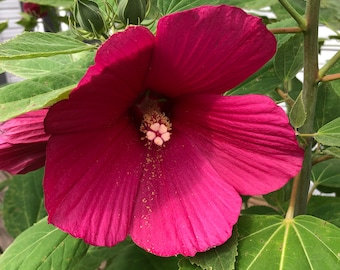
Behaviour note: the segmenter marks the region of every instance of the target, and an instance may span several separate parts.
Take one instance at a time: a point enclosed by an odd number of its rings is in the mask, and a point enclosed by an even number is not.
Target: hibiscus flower
[[[47,109],[43,109],[29,112],[14,118],[0,124],[0,169],[7,171],[12,174],[23,174],[44,166],[45,162],[45,156],[47,141],[50,136],[45,133],[43,121],[47,113]]]
[[[76,237],[82,238],[89,244],[103,246],[112,246],[130,236],[137,245],[156,255],[169,256],[180,254],[191,256],[223,243],[231,236],[233,225],[237,222],[241,207],[241,195],[256,195],[271,192],[285,185],[300,170],[303,153],[297,144],[294,132],[290,126],[286,114],[269,98],[261,95],[223,96],[224,92],[236,86],[256,71],[272,57],[276,50],[276,40],[260,20],[235,7],[222,6],[205,6],[169,15],[159,20],[155,36],[144,26],[131,26],[124,31],[113,34],[98,50],[95,61],[67,100],[59,102],[50,109],[45,120],[45,129],[51,136],[47,146],[47,156],[44,181],[45,203],[49,216],[49,222]]]
[[[23,10],[24,12],[29,14],[37,18],[41,18],[45,17],[48,13],[47,8],[48,7],[44,6],[38,4],[26,2],[24,3],[23,4]]]

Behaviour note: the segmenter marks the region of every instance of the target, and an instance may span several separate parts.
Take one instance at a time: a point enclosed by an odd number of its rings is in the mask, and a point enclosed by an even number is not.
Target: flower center
[[[157,102],[152,100],[148,100],[144,108],[144,112],[140,127],[140,131],[146,135],[142,139],[146,138],[148,140],[148,144],[154,143],[158,146],[162,146],[166,142],[170,140],[171,133],[170,132],[172,125],[169,118],[165,114],[164,112],[161,112],[160,108],[157,103]]]

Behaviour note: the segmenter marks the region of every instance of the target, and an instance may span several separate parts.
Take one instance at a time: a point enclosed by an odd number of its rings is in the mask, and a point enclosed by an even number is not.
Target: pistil
[[[170,130],[172,126],[169,118],[165,114],[164,112],[161,112],[159,107],[156,102],[150,102],[146,108],[145,113],[144,111],[142,122],[140,126],[140,131],[146,135],[141,139],[147,139],[149,144],[153,143],[158,146],[163,146],[165,142],[169,141],[171,136]]]

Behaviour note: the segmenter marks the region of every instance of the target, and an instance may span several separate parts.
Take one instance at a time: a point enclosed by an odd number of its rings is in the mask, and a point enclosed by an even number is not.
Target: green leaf
[[[22,11],[20,20],[16,22],[16,23],[24,28],[23,30],[26,31],[30,31],[36,27],[38,22],[36,17],[30,14],[23,12]]]
[[[89,246],[84,243],[81,239],[77,239],[59,230],[52,225],[48,224],[46,218],[45,218],[28,229],[18,236],[10,246],[5,251],[0,258],[0,270],[52,270],[50,269],[66,270],[73,269],[73,267],[86,253]]]
[[[23,34],[19,35],[12,39],[1,44],[0,45],[0,60],[13,59],[23,59],[39,57],[45,57],[60,54],[70,54],[94,49],[95,46],[86,44],[77,40],[61,35],[54,33],[30,32],[24,32]]]
[[[330,194],[330,196],[334,196],[333,195],[335,192],[335,196],[340,196],[340,188],[324,186],[325,185],[318,185],[316,188],[322,193]]]
[[[308,214],[312,215],[325,220],[339,227],[340,227],[340,199],[339,197],[319,196],[312,196],[308,203],[307,210]]]
[[[195,0],[191,1],[186,1],[186,0],[179,2],[180,1],[170,0],[156,0],[155,2],[159,10],[161,15],[163,16],[167,14],[173,13],[177,11],[181,11],[184,10],[192,8],[190,7],[195,7],[199,1]]]
[[[336,80],[335,80],[328,82],[332,87],[337,95],[340,97],[340,80],[338,79]],[[327,73],[328,74],[335,74],[340,73],[340,61],[337,61],[332,68],[331,67]]]
[[[251,206],[241,211],[242,214],[248,214],[265,215],[279,215],[280,213],[271,207],[262,205],[254,205],[256,206]]]
[[[340,186],[340,169],[339,171],[340,163],[340,159],[331,159],[319,163],[313,166],[312,169],[312,173],[311,178],[315,185],[321,185],[329,187],[334,187],[339,188]]]
[[[278,209],[282,214],[285,213],[286,213],[287,206],[287,202],[289,201],[291,194],[291,190],[293,182],[294,181],[289,181],[285,186],[278,190],[267,194],[263,195],[264,199],[271,205]],[[273,213],[273,211],[269,213]]]
[[[202,268],[197,265],[193,264],[190,264],[192,263],[188,260],[189,259],[183,258],[179,261],[178,266],[179,266],[178,270],[203,270]]]
[[[316,130],[320,128],[327,123],[335,119],[340,116],[339,103],[340,105],[340,95],[337,94],[332,83],[328,82],[329,83],[322,83],[318,89],[317,98],[315,118],[315,122],[314,125]]]
[[[0,33],[4,31],[8,26],[8,21],[4,22],[1,22],[0,25]]]
[[[222,0],[180,0],[182,1],[174,0],[156,0],[157,5],[162,15],[164,15],[176,12],[190,9],[196,7],[204,5],[213,5],[226,4],[243,8],[248,9],[259,9],[267,6],[276,2],[276,0],[228,0],[230,1]]]
[[[112,248],[102,247],[92,246],[91,245],[87,251],[87,252],[79,262],[74,266],[72,270],[93,270],[98,268],[102,263],[103,262],[110,258],[110,253],[112,253]]]
[[[276,18],[280,21],[287,19],[292,19],[290,15],[287,11],[282,5],[281,3],[277,1],[277,2],[270,6],[271,11],[275,14]],[[297,24],[296,22],[294,26],[297,26]]]
[[[178,270],[178,257],[159,257],[147,252],[134,244],[132,241],[127,240],[120,243],[112,248],[111,258],[108,262],[107,266],[104,270],[167,270]]]
[[[279,269],[284,270],[299,269],[337,269],[340,265],[340,229],[334,225],[312,216],[298,216],[293,219],[287,219],[277,216],[248,216],[241,216],[238,225],[240,237],[239,238],[239,254],[237,262],[237,269],[257,270],[260,269]]]
[[[316,107],[316,113],[315,117],[316,117],[315,125],[316,129],[322,128],[326,123],[330,122],[335,119],[340,117],[339,102],[340,104],[340,80],[336,80],[321,84],[318,90],[317,102]],[[330,74],[340,73],[340,63],[339,61],[327,72]]]
[[[281,20],[281,21],[269,24],[267,26],[268,29],[282,28],[291,27],[297,27],[297,24],[295,20],[291,18],[283,20]],[[302,35],[300,34],[276,34],[275,36],[277,40],[277,47],[278,49],[296,35]],[[279,5],[281,5],[280,3]]]
[[[307,206],[307,214],[310,214],[316,211],[320,206],[325,205],[336,203],[340,203],[340,198],[338,197],[323,196],[317,195],[312,195],[310,199]]]
[[[319,17],[320,19],[320,23],[336,31],[340,28],[340,19],[339,21],[340,15],[340,2],[337,0],[322,0],[320,3],[320,13]],[[290,2],[293,7],[301,14],[304,14],[305,10],[306,2],[305,0],[296,0],[292,1],[292,0]]]
[[[23,175],[14,176],[10,183],[9,187],[5,194],[3,214],[4,221],[8,232],[14,237],[18,236],[22,232],[47,215],[44,205],[44,201],[42,183],[44,172],[43,168]]]
[[[340,148],[334,147],[329,147],[322,152],[325,154],[330,155],[335,157],[339,159],[340,159]]]
[[[311,213],[312,215],[327,221],[339,227],[340,227],[340,202],[336,202],[334,203],[328,204],[326,205],[322,205],[317,209]]]
[[[284,82],[283,78],[280,79],[277,75],[274,64],[275,58],[265,64],[262,68],[239,85],[231,90],[224,93],[227,95],[233,95],[256,94],[261,94],[270,96],[273,99],[278,102],[282,102],[282,97],[279,96],[276,90],[277,87],[282,87]],[[280,38],[278,42],[278,48],[277,55],[284,55],[287,46],[285,46],[288,42],[292,43],[296,39],[295,35],[289,35],[289,38]],[[283,27],[284,24],[269,24],[270,28]],[[293,23],[290,19],[284,22],[289,25]],[[294,77],[290,79],[295,83]],[[292,69],[291,74],[294,73]],[[280,36],[286,36],[285,34]],[[275,64],[278,65],[278,62]]]
[[[55,1],[47,0],[19,0],[22,2],[33,2],[41,5],[45,5],[57,7],[72,7],[74,2],[74,0],[53,0]]]
[[[326,124],[319,129],[315,138],[319,143],[329,146],[340,146],[340,117],[339,117],[334,120]]]
[[[99,267],[101,263],[105,261],[105,270],[109,269],[112,261],[117,257],[121,256],[129,248],[126,248],[135,244],[129,238],[124,241],[119,243],[112,247],[104,247],[90,246],[86,254],[82,258],[71,270],[93,270]],[[117,269],[113,267],[112,269]]]
[[[33,2],[42,5],[50,6],[54,7],[58,7],[73,8],[75,0],[52,0],[54,1],[48,0],[19,0],[22,2]],[[115,4],[115,0],[91,0],[97,3],[102,10],[104,10],[105,1],[109,3],[111,5]]]
[[[302,90],[293,105],[289,113],[289,117],[291,125],[295,128],[297,128],[301,127],[304,123],[306,119],[307,113],[306,115],[305,107],[303,102],[302,93],[303,95],[303,90]]]
[[[8,85],[4,87],[0,88],[0,121],[4,121],[29,111],[35,110],[52,105],[59,100],[67,98],[70,91],[76,86],[83,75],[86,71],[86,69],[76,69],[59,72],[50,73],[45,76],[23,81],[18,83]]]
[[[277,52],[274,58],[274,65],[275,71],[278,77],[283,81],[288,81],[296,76],[297,73],[302,69],[303,65],[303,35],[298,34],[291,37],[288,41],[283,44]]]
[[[266,7],[275,3],[277,1],[275,0],[227,0],[229,1],[224,1],[225,4],[232,5],[247,9],[255,9],[257,10]]]
[[[235,263],[237,254],[238,236],[237,228],[235,227],[232,235],[225,244],[222,245],[207,251],[203,253],[199,253],[194,256],[189,258],[190,262],[199,266],[205,270],[211,269],[218,270],[226,270],[230,269],[231,270],[236,268],[234,267]]]
[[[81,68],[88,68],[93,62],[95,52],[82,52],[76,54],[68,55],[64,54],[47,57],[40,57],[31,59],[9,60],[2,60],[0,63],[0,68],[17,76],[28,79],[46,75],[50,72],[57,72],[61,70]]]
[[[174,0],[156,0],[156,4],[158,7],[161,14],[162,15],[164,15],[180,11],[186,10],[203,5],[212,5],[225,4],[225,1],[221,0],[180,0],[182,1]]]
[[[229,91],[224,94],[228,96],[233,95],[256,94],[260,94],[267,95],[273,98],[274,100],[279,101],[282,99],[275,90],[282,81],[275,75],[273,61],[271,60],[262,68],[238,86]]]
[[[329,0],[325,1],[321,1],[320,12],[320,22],[331,29],[336,30],[336,31],[340,29],[340,2],[337,0]]]

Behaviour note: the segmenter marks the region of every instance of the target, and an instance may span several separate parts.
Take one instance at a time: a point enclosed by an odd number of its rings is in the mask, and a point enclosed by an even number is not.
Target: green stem
[[[299,27],[287,27],[283,28],[276,28],[270,29],[268,30],[274,34],[282,34],[295,33],[299,33],[303,32],[301,28]]]
[[[279,1],[281,4],[288,12],[298,24],[300,28],[304,31],[306,30],[306,26],[307,27],[305,18],[298,13],[291,5],[288,0],[279,0]]]
[[[298,188],[300,181],[300,172],[294,179],[294,180],[291,193],[291,197],[289,205],[285,218],[288,219],[294,218],[294,214],[296,206],[296,201]]]
[[[314,165],[327,160],[335,158],[334,156],[328,155],[324,155],[324,156],[313,158],[312,163],[312,165]]]
[[[318,76],[318,30],[319,18],[320,0],[308,0],[306,4],[306,30],[304,33],[304,71],[303,96],[302,96],[306,111],[306,120],[303,126],[299,130],[300,133],[305,134],[314,134],[314,128],[313,128],[315,117],[315,112],[317,96],[317,85],[316,80]],[[308,193],[311,178],[312,156],[312,147],[313,139],[307,136],[305,146],[305,152],[302,170],[301,171],[296,193],[294,215],[305,214],[307,205]]]
[[[339,51],[329,60],[328,60],[326,64],[320,69],[318,75],[319,73],[319,78],[322,78],[331,67],[335,65],[334,64],[340,59],[340,51]]]
[[[279,88],[276,88],[276,92],[280,95],[281,98],[282,96],[283,101],[290,107],[292,107],[294,103],[294,100],[288,96],[290,95],[287,94],[287,92],[285,92]]]
[[[312,137],[316,137],[314,136],[318,135],[318,133],[306,134],[302,133],[298,133],[296,134],[300,137],[308,137],[306,138]]]
[[[308,193],[307,200],[308,202],[310,200],[312,196],[314,191],[316,190],[317,186],[318,185],[314,184],[313,185],[310,189]]]
[[[321,82],[327,82],[335,80],[339,80],[340,78],[340,73],[338,73],[334,74],[326,75],[321,78]]]

